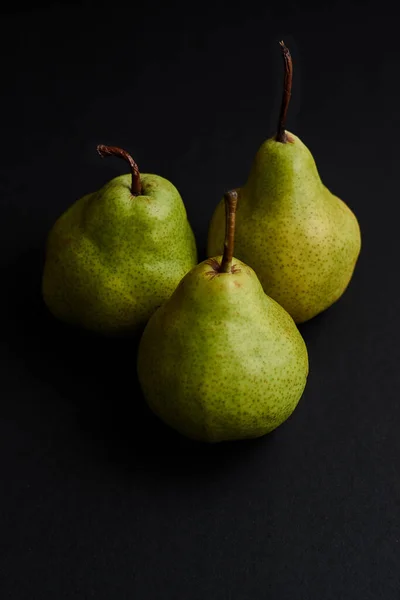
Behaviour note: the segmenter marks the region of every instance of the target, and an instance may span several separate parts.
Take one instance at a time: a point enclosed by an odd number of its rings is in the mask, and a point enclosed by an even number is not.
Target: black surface
[[[112,1],[107,8],[87,2],[84,8],[48,4],[19,15],[10,5],[1,21],[2,90],[1,103],[1,274],[0,597],[14,600],[109,599],[146,599],[397,600],[399,596],[400,550],[400,454],[398,253],[399,87],[396,75],[400,58],[395,17],[384,5],[336,3],[314,9],[309,4],[288,3],[256,10],[249,4],[228,10],[188,4],[183,12],[175,6],[131,5],[129,10]],[[243,183],[260,142],[273,134],[280,96],[281,62],[277,41],[282,37],[291,48],[295,66],[293,98],[288,125],[311,148],[325,183],[356,212],[362,229],[363,249],[352,284],[339,304],[300,328],[309,348],[311,372],[305,394],[293,416],[273,434],[257,441],[211,446],[195,445],[174,434],[150,415],[137,389],[134,345],[94,342],[90,337],[69,332],[49,318],[39,298],[44,238],[56,218],[72,201],[125,170],[117,160],[101,161],[94,150],[97,143],[117,144],[131,151],[143,172],[156,172],[172,180],[182,193],[203,259],[208,221],[223,191]]]

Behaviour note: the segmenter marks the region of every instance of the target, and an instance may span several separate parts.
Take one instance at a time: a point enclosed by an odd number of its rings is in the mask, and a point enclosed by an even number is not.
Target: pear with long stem
[[[325,310],[340,298],[350,283],[361,248],[361,237],[359,225],[355,216],[348,206],[322,183],[312,154],[299,138],[285,129],[287,113],[291,94],[293,69],[291,55],[284,43],[280,41],[284,63],[284,86],[281,107],[276,135],[263,143],[256,154],[248,179],[244,186],[238,189],[238,209],[236,231],[236,256],[255,269],[265,292],[285,308],[297,323],[306,321]],[[222,252],[224,236],[224,208],[222,200],[217,206],[210,223],[208,238],[208,257]]]

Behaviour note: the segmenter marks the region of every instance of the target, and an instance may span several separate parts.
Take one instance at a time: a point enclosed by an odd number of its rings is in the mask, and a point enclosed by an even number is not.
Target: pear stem
[[[232,263],[234,246],[236,215],[238,196],[236,191],[232,190],[227,192],[224,194],[225,210],[225,217],[226,221],[225,230],[225,234],[224,251],[221,264],[219,271],[221,273],[230,273],[232,268]]]
[[[289,50],[282,40],[278,43],[280,44],[284,61],[284,83],[282,99],[279,118],[278,127],[276,138],[277,142],[286,143],[288,142],[286,131],[285,132],[287,113],[291,96],[293,69],[292,58]]]
[[[116,156],[122,158],[128,162],[130,166],[132,178],[131,193],[134,197],[135,196],[141,195],[142,191],[141,179],[140,178],[140,173],[137,165],[129,153],[122,149],[117,147],[102,145],[102,144],[97,146],[97,151],[99,155],[103,158],[109,156]]]

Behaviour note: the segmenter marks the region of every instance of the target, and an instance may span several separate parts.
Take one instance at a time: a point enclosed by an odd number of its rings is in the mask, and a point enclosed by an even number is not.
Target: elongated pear
[[[306,346],[293,320],[285,310],[265,294],[255,272],[244,263],[233,257],[237,194],[232,192],[225,195],[226,217],[226,235],[223,255],[211,258],[194,267],[182,280],[173,294],[151,317],[140,341],[138,357],[138,374],[144,395],[150,408],[166,423],[187,437],[209,443],[258,437],[270,432],[280,425],[292,414],[304,390],[308,373],[308,358]]]
[[[236,256],[254,268],[262,284],[264,291],[286,309],[297,323],[306,321],[325,310],[340,298],[350,283],[361,248],[361,237],[359,225],[355,216],[348,206],[322,183],[312,154],[297,136],[285,130],[286,116],[291,93],[292,77],[292,60],[289,51],[281,41],[285,70],[284,89],[277,135],[264,142],[258,150],[245,185],[237,190],[238,202],[236,233]],[[208,238],[208,256],[214,256],[222,251],[224,238],[224,206],[222,200],[217,206],[210,223]]]
[[[63,321],[106,335],[120,335],[141,333],[150,316],[172,293],[181,279],[197,262],[196,244],[181,197],[174,185],[162,177],[152,174],[140,174],[137,165],[126,151],[119,148],[101,145],[97,148],[101,157],[117,156],[128,162],[131,172],[114,178],[96,192],[86,195],[72,205],[57,220],[48,237],[42,284],[44,301],[53,315]]]

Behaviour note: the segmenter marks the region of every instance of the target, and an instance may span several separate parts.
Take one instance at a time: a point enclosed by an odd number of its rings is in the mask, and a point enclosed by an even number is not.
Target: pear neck
[[[315,162],[309,150],[298,138],[293,139],[293,143],[281,144],[272,138],[263,144],[256,155],[250,174],[245,186],[245,194],[250,201],[253,208],[260,206],[264,210],[266,206],[287,208],[295,205],[307,205],[309,200],[310,196],[321,196],[323,185],[319,176]]]

